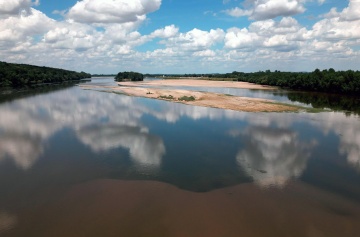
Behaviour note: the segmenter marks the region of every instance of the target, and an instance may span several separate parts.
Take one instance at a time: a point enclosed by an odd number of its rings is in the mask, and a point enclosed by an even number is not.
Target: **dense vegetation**
[[[296,90],[311,91],[335,93],[350,94],[360,96],[360,72],[351,70],[345,71],[335,71],[334,69],[322,70],[317,69],[312,72],[282,72],[278,71],[272,72],[270,70],[251,73],[237,72],[235,71],[231,73],[221,74],[195,74],[173,75],[165,75],[168,77],[205,77],[209,79],[218,79],[220,78],[229,80],[249,82],[263,85],[278,86],[284,88]]]
[[[79,80],[87,78],[91,78],[90,74],[83,72],[80,73],[66,70],[47,67],[42,67],[30,65],[22,64],[15,64],[3,62],[0,62],[0,87],[16,87],[31,86],[39,84],[50,83],[59,83],[68,81]]]
[[[115,80],[116,81],[122,81],[126,80],[135,81],[143,81],[144,77],[144,75],[140,73],[134,72],[120,72],[116,75]]]
[[[294,73],[277,71],[273,72],[268,71],[264,72],[250,73],[242,73],[232,72],[240,82],[241,81],[250,82],[265,85],[278,86],[284,88],[288,88],[296,90],[314,91],[323,92],[338,93],[360,95],[360,71],[341,71],[337,72],[333,69],[325,70],[321,71],[317,69],[311,73]]]

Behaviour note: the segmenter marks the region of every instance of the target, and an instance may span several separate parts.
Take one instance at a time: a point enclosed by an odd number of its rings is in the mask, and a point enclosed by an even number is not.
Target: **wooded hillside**
[[[78,72],[61,69],[46,67],[42,67],[24,64],[17,64],[2,62],[0,62],[0,87],[16,87],[29,86],[38,84],[49,83],[58,83],[68,81],[79,80],[87,78],[91,78],[91,74],[83,72]]]

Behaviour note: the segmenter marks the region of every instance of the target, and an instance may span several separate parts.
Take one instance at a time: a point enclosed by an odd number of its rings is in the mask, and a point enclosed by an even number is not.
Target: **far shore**
[[[155,80],[151,81],[129,82],[119,82],[118,84],[122,86],[181,86],[204,87],[211,87],[232,88],[248,89],[269,90],[274,90],[278,89],[275,87],[260,85],[246,82],[232,81],[216,81],[201,79],[184,79],[180,78],[178,79],[173,79]]]
[[[292,105],[282,104],[272,100],[234,96],[230,95],[215,93],[175,89],[170,86],[188,86],[211,87],[226,87],[235,88],[258,89],[268,90],[276,88],[262,86],[244,82],[215,81],[193,80],[186,79],[184,80],[161,80],[145,82],[119,82],[117,86],[80,85],[83,89],[92,89],[97,90],[106,89],[116,93],[121,93],[130,96],[143,97],[163,100],[197,106],[210,107],[215,108],[249,112],[295,112],[300,110],[302,108]],[[169,86],[169,88],[164,89],[157,88],[157,86]]]

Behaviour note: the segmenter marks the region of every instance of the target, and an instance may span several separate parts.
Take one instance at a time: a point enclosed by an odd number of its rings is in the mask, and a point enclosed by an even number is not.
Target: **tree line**
[[[47,67],[43,67],[24,64],[17,64],[2,62],[0,62],[0,87],[18,87],[38,85],[38,84],[57,83],[79,80],[89,78],[91,78],[91,74],[83,72],[78,72],[61,69]]]
[[[276,86],[296,90],[311,91],[346,94],[360,95],[360,72],[351,70],[345,71],[335,71],[334,69],[322,70],[317,69],[310,73],[294,72],[279,72],[281,71],[270,72],[269,70],[264,72],[248,73],[233,72],[232,74],[240,81],[248,82],[265,85]]]
[[[275,86],[288,89],[296,90],[309,91],[333,93],[348,94],[360,96],[360,71],[346,70],[348,71],[336,71],[332,68],[328,70],[322,70],[317,69],[312,72],[286,72],[276,71],[272,72],[269,70],[250,73],[240,72],[235,71],[231,73],[219,74],[220,73],[212,74],[182,74],[164,75],[170,77],[202,77],[211,79],[214,78],[218,78],[229,79],[235,81],[241,81],[265,85]]]
[[[116,81],[122,81],[126,80],[135,81],[143,81],[144,77],[144,75],[140,73],[136,72],[130,72],[124,71],[126,72],[120,72],[116,75],[115,80]]]

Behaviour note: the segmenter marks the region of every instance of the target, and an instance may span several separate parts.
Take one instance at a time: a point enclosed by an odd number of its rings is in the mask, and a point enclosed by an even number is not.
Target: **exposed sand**
[[[202,236],[211,237],[236,237],[241,236],[252,237],[275,236],[279,237],[286,236],[298,237],[309,236],[344,237],[357,236],[360,232],[360,209],[357,203],[305,184],[296,182],[286,186],[283,190],[273,189],[268,190],[260,189],[253,184],[244,184],[203,193],[196,193],[182,190],[168,184],[152,181],[97,180],[75,186],[67,190],[56,202],[28,213],[25,221],[18,224],[17,229],[5,236],[27,236],[31,233],[36,233],[38,237],[49,236],[55,237],[60,236],[74,237],[81,236],[117,236],[196,237]]]
[[[205,92],[200,92],[187,90],[171,89],[160,89],[155,87],[145,88],[139,86],[145,85],[149,86],[151,82],[121,82],[118,87],[107,86],[79,85],[83,88],[94,89],[99,89],[104,88],[131,96],[143,97],[166,100],[191,105],[209,107],[232,110],[250,112],[273,112],[296,111],[300,110],[297,107],[288,105],[279,104],[274,101],[262,99],[254,98],[241,97],[215,93]],[[190,83],[190,81],[192,86],[203,86],[204,81],[206,85],[208,81],[192,80],[166,80],[162,81],[155,81],[152,85],[159,85],[158,82],[165,82],[165,83],[178,86]],[[209,81],[210,85],[218,87],[226,87],[226,85],[234,84],[239,88],[245,88],[232,82],[213,82]],[[178,99],[184,96],[190,97],[192,96],[196,99],[193,101],[188,101],[180,100]],[[242,85],[246,87],[255,86],[259,86],[246,83]]]
[[[120,85],[127,86],[182,86],[205,87],[212,87],[231,88],[254,89],[269,90],[273,90],[277,87],[273,87],[260,85],[244,82],[224,81],[216,81],[196,79],[168,79],[166,80],[143,81],[141,82],[121,82],[117,83]]]

